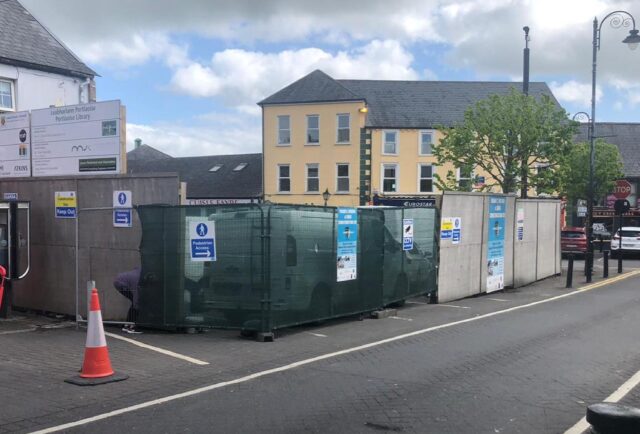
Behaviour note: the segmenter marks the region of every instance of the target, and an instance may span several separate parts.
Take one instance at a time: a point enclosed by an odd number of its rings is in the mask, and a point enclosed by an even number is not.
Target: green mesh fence
[[[140,206],[138,211],[142,224],[142,274],[139,322],[143,325],[168,328],[195,327],[231,328],[263,331],[331,318],[366,312],[398,302],[415,295],[436,293],[436,209],[366,208],[358,209],[357,279],[337,282],[337,208],[292,205],[230,205],[190,207]],[[194,222],[215,222],[215,240],[216,260],[203,262],[192,260],[190,233]],[[413,249],[403,251],[403,221],[412,217],[415,226]]]

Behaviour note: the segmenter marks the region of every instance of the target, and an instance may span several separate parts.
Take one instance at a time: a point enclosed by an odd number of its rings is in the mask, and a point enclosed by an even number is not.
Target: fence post
[[[566,288],[572,288],[573,273],[574,257],[574,253],[573,255],[572,253],[568,255],[568,266],[567,275]]]
[[[603,252],[603,268],[604,266],[603,273],[603,278],[608,278],[609,276],[609,270],[608,263],[609,255],[609,251],[605,250]]]

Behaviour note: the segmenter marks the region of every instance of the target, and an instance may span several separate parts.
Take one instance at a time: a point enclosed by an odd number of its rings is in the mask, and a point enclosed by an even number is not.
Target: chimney
[[[138,149],[142,144],[142,140],[140,138],[136,138],[134,141],[134,149]]]

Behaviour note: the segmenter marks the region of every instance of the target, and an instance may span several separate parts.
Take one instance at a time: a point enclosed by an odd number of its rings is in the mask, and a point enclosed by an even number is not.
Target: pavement
[[[261,343],[240,337],[237,331],[214,330],[199,334],[176,334],[147,330],[141,335],[129,335],[107,326],[110,358],[115,369],[130,376],[126,381],[93,387],[77,387],[63,381],[77,374],[82,362],[86,331],[60,318],[21,315],[0,322],[0,432],[31,432],[52,427],[69,432],[348,432],[375,432],[494,433],[498,432],[549,433],[563,432],[583,417],[587,405],[603,400],[640,369],[636,330],[640,325],[640,273],[614,282],[618,275],[612,267],[608,284],[595,277],[593,289],[571,294],[586,284],[579,270],[575,271],[574,289],[565,288],[565,276],[547,279],[529,286],[433,306],[423,298],[412,299],[394,316],[382,319],[345,318],[318,325],[279,330],[275,342]],[[621,401],[640,407],[640,392],[636,386]]]

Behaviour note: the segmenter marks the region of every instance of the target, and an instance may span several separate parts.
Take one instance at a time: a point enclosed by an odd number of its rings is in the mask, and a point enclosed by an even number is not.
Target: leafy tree
[[[562,163],[561,178],[559,192],[568,198],[570,202],[574,203],[576,199],[587,199],[589,186],[589,175],[590,145],[586,143],[580,143],[573,146]],[[613,190],[616,180],[624,177],[622,160],[618,148],[614,145],[599,139],[595,141],[594,168],[594,198],[601,198]]]
[[[557,106],[549,96],[543,96],[538,99],[525,95],[513,88],[507,95],[492,95],[466,110],[463,123],[452,128],[438,128],[445,134],[440,143],[434,146],[433,151],[440,165],[449,162],[457,169],[465,171],[478,168],[492,175],[485,178],[484,191],[496,186],[504,193],[520,191],[525,198],[528,188],[535,188],[539,191],[554,191],[559,185],[559,164],[570,148],[576,124],[568,120],[566,112]],[[444,190],[469,190],[468,185],[458,185],[454,171],[449,170],[444,177],[435,174],[437,187]],[[546,170],[538,170],[542,164]]]

